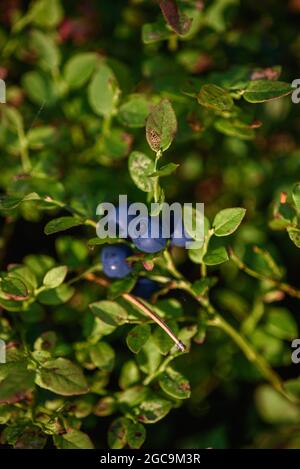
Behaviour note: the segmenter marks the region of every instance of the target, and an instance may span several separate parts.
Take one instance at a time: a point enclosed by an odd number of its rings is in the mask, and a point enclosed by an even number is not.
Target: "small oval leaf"
[[[149,338],[151,333],[151,329],[149,325],[145,324],[146,325],[138,325],[131,329],[131,330],[127,336],[126,341],[129,348],[133,353],[138,353]]]
[[[177,130],[177,121],[175,113],[171,104],[168,99],[163,99],[158,105],[154,106],[148,117],[146,124],[146,136],[148,143],[150,147],[154,152],[163,151],[167,150],[170,146],[173,140]]]

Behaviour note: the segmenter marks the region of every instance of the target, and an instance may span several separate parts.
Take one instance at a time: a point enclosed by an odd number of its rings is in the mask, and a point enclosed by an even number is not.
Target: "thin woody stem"
[[[79,217],[84,218],[84,215],[78,210],[65,203],[52,198],[53,197],[48,196],[43,199],[43,200],[48,203],[52,204],[71,213],[73,215]],[[97,223],[93,220],[88,218],[84,220],[83,219],[83,223],[88,226],[92,226],[93,228],[97,228]]]
[[[243,352],[247,359],[257,367],[268,382],[279,392],[291,401],[295,400],[291,396],[286,393],[283,383],[280,377],[256,351],[250,342],[227,322],[215,309],[210,302],[207,297],[197,296],[193,291],[189,282],[183,278],[179,280],[175,281],[177,288],[184,290],[192,295],[206,310],[210,317],[207,322],[207,326],[216,327],[224,331],[236,344]],[[185,351],[185,346],[173,333],[160,317],[141,301],[134,296],[128,293],[123,293],[121,296],[127,301],[158,324],[170,337],[181,351]],[[109,287],[111,283],[107,280],[97,276],[92,273],[87,273],[83,276],[86,280],[92,281],[104,287]],[[172,265],[173,261],[170,255],[169,262],[169,268],[173,269]]]
[[[226,321],[219,315],[213,319],[206,322],[208,326],[217,327],[223,330],[229,336],[243,352],[246,357],[251,363],[255,364],[265,378],[272,384],[275,389],[286,397],[290,398],[284,390],[282,381],[277,373],[273,371],[264,358],[257,353],[246,339]]]
[[[190,294],[206,310],[209,315],[209,319],[207,321],[207,326],[216,327],[222,330],[232,339],[244,354],[249,361],[254,364],[268,382],[279,392],[284,396],[291,401],[295,401],[295,399],[286,392],[284,388],[284,385],[280,377],[269,365],[264,358],[257,353],[250,342],[227,322],[219,312],[217,312],[206,296],[199,296],[192,290],[191,285],[188,281],[182,278],[181,281],[177,281],[176,284],[177,288],[184,290]]]
[[[230,257],[233,262],[238,266],[238,268],[250,276],[259,280],[263,281],[267,281],[271,283],[279,289],[290,296],[295,298],[300,299],[300,291],[294,287],[284,282],[278,280],[271,277],[265,276],[255,271],[249,267],[234,253],[232,249],[230,249]]]
[[[174,342],[180,351],[185,351],[185,346],[175,335],[162,319],[153,311],[141,301],[139,300],[134,296],[128,293],[124,293],[122,296],[124,299],[130,303],[135,306],[146,315],[148,316],[162,328],[169,336]]]
[[[129,293],[123,293],[121,296],[129,303],[136,307],[140,311],[150,318],[155,322],[166,332],[176,345],[179,350],[183,352],[185,351],[185,346],[176,336],[161,318],[153,311],[140,300],[133,295]],[[104,287],[110,287],[110,282],[103,278],[97,276],[91,273],[85,273],[84,278],[88,280],[98,284]]]

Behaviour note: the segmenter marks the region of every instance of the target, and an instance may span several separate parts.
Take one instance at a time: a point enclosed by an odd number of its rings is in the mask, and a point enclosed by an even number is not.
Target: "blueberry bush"
[[[299,107],[291,100],[292,84],[300,65],[299,1],[201,0],[128,0],[71,2],[67,0],[2,0],[0,17],[1,83],[7,98],[1,103],[0,244],[0,338],[6,349],[6,361],[0,365],[0,422],[2,447],[27,448],[152,448],[300,447],[300,382],[298,366],[292,363],[291,341],[297,339],[299,322],[300,196]],[[127,194],[130,202],[158,203],[150,224],[159,222],[162,202],[205,202],[204,241],[195,249],[185,249],[185,243],[193,239],[181,219],[173,225],[171,237],[125,239],[119,236],[126,227],[120,206],[114,221],[118,236],[105,241],[96,236],[96,208],[100,202],[118,203],[119,194]]]

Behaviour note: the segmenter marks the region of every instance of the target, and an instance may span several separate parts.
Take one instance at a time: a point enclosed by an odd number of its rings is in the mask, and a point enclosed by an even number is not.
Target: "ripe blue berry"
[[[138,296],[147,300],[150,299],[153,293],[158,290],[159,286],[158,283],[146,277],[142,277],[138,279],[138,280],[133,291],[134,295]]]
[[[126,258],[132,254],[131,250],[128,246],[122,245],[113,245],[109,246],[105,246],[102,250],[101,255],[101,259],[103,267],[103,271],[108,277],[113,278],[122,278],[129,274],[132,270],[132,266],[131,268],[126,261]]]
[[[141,219],[139,225],[140,234],[137,232],[131,236],[133,242],[138,249],[144,252],[149,253],[155,253],[160,251],[165,248],[167,239],[162,237],[162,232],[160,219],[157,215],[156,217],[149,217]],[[156,227],[157,235],[154,237],[151,236],[151,230],[153,234]],[[144,230],[142,229],[144,225]]]

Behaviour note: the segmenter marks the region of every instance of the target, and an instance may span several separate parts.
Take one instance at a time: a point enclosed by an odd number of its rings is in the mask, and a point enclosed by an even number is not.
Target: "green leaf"
[[[103,337],[107,335],[110,335],[116,328],[116,326],[111,325],[104,322],[98,317],[97,318],[95,315],[93,324],[92,329],[88,338],[89,342],[92,343],[96,343]]]
[[[85,241],[73,238],[72,236],[61,236],[57,238],[55,244],[57,253],[62,262],[66,264],[70,269],[74,269],[82,267],[87,264],[88,253],[88,249],[85,243]]]
[[[97,153],[99,153],[98,157],[99,161],[109,166],[111,165],[113,160],[119,160],[127,156],[130,151],[132,142],[132,137],[122,129],[113,127],[108,134],[104,133],[102,137],[98,143]]]
[[[5,428],[1,435],[3,442],[13,445],[14,449],[43,449],[45,445],[46,441],[46,437],[42,433],[41,429],[33,425],[27,421],[18,420]]]
[[[88,97],[90,105],[95,113],[101,116],[107,117],[110,116],[114,113],[118,100],[120,92],[116,79],[111,69],[106,65],[102,63],[93,77],[89,85],[88,92]]]
[[[147,119],[146,126],[146,136],[148,143],[150,147],[154,152],[163,151],[167,150],[170,146],[173,140],[177,130],[177,121],[175,113],[171,104],[168,99],[163,99],[159,104],[153,107]]]
[[[174,369],[170,367],[168,367],[165,372],[162,373],[159,379],[159,384],[163,391],[167,394],[176,399],[186,399],[190,397],[190,385],[188,380],[180,373]]]
[[[67,433],[60,435],[53,435],[53,441],[55,446],[59,449],[94,449],[94,446],[90,439],[88,435],[80,431],[75,429],[70,429]]]
[[[81,219],[70,216],[65,216],[58,218],[54,219],[47,223],[45,227],[44,231],[46,235],[52,234],[69,229],[73,227],[83,225],[84,223],[85,222]]]
[[[48,107],[53,105],[56,101],[58,97],[57,90],[50,76],[45,72],[36,70],[23,74],[21,81],[22,85],[29,98],[33,103],[44,106],[46,105]]]
[[[43,126],[39,127],[36,127],[29,130],[27,134],[27,137],[29,148],[36,149],[38,149],[37,150],[42,148],[46,145],[53,143],[53,142],[55,138],[55,134],[56,132],[54,128],[50,126]]]
[[[294,204],[297,210],[300,210],[300,183],[296,183],[293,187],[292,192],[292,196]]]
[[[61,4],[60,0],[53,0],[50,2],[47,0],[38,0],[30,5],[30,9],[28,13],[29,18],[33,20],[33,23],[39,26],[49,28],[53,28],[58,25],[63,18],[64,13]],[[22,16],[20,20],[22,22]]]
[[[298,399],[299,399],[300,395],[300,378],[298,377],[299,378],[291,379],[289,380],[284,383],[284,387],[290,395]]]
[[[125,241],[119,238],[100,238],[96,237],[88,240],[87,244],[89,247],[98,246],[96,245],[111,244],[122,243]]]
[[[7,277],[16,279],[17,278],[25,285],[29,293],[32,293],[35,288],[37,288],[37,280],[35,275],[33,271],[28,267],[24,265],[14,265],[8,270]]]
[[[105,396],[97,402],[97,403],[93,410],[93,413],[98,416],[103,417],[112,415],[116,410],[117,408],[117,404],[115,398],[111,396]]]
[[[34,389],[34,372],[27,370],[25,362],[10,362],[5,364],[0,364],[0,404],[13,403],[21,401],[25,399],[28,392]]]
[[[134,327],[133,327],[129,333],[126,338],[126,342],[130,350],[134,353],[138,353],[149,338],[151,333],[151,329],[149,325],[145,324],[145,325],[141,324]]]
[[[174,172],[179,166],[179,164],[171,163],[168,164],[163,166],[153,173],[149,175],[151,176],[149,177],[159,177],[168,176]]]
[[[299,248],[300,248],[300,229],[298,228],[288,226],[287,229],[288,234],[292,242]]]
[[[127,312],[122,306],[117,303],[113,301],[105,300],[101,300],[103,301],[96,302],[89,305],[93,313],[101,319],[105,323],[110,325],[115,326],[121,325],[127,322]]]
[[[172,36],[172,32],[166,27],[165,23],[160,22],[162,21],[156,21],[158,22],[144,24],[142,28],[142,40],[144,44],[150,44],[169,39]]]
[[[216,85],[212,84],[203,85],[197,97],[199,104],[207,108],[217,111],[221,112],[228,111],[232,108],[234,103],[230,93],[226,90]]]
[[[291,340],[298,336],[298,331],[297,324],[291,313],[287,310],[283,308],[273,308],[269,313],[267,317],[267,321],[265,326],[265,330],[270,334],[280,339],[285,340]]]
[[[133,181],[139,189],[145,192],[153,192],[154,188],[154,182],[149,175],[152,174],[154,170],[154,161],[149,157],[143,153],[135,151],[129,155],[128,165],[130,174]]]
[[[111,424],[108,431],[108,444],[109,448],[114,449],[122,449],[127,443],[127,426],[129,421],[127,418],[123,417],[119,417],[111,423]]]
[[[28,298],[29,297],[29,293],[27,288],[24,282],[18,278],[16,278],[12,276],[8,276],[2,279],[1,280],[0,287],[1,289],[5,294],[7,298],[13,300],[18,301],[22,301]]]
[[[0,209],[5,210],[10,210],[15,208],[19,206],[19,204],[26,201],[35,200],[40,200],[40,196],[37,193],[33,192],[29,194],[26,194],[28,195],[22,197],[12,196],[6,195],[8,196],[1,196],[0,199]]]
[[[256,403],[258,411],[263,420],[270,424],[297,423],[298,425],[300,414],[299,407],[293,403],[288,400],[278,392],[268,385],[264,385],[259,387],[256,393]]]
[[[141,94],[132,94],[127,98],[126,102],[122,104],[119,110],[118,117],[121,123],[129,127],[136,128],[144,127],[146,122],[147,117],[150,111],[150,104],[149,100],[145,95]]]
[[[99,342],[92,346],[90,350],[90,356],[92,361],[99,369],[111,372],[114,366],[115,358],[115,354],[114,350],[108,343],[104,342]]]
[[[119,385],[121,389],[126,389],[138,383],[140,379],[140,372],[136,363],[134,360],[133,360],[126,361],[121,370],[119,380]]]
[[[159,300],[158,300],[156,304],[152,306],[154,310],[159,316],[170,319],[170,320],[182,317],[183,315],[183,307],[182,305],[177,299],[173,298],[167,298]],[[175,323],[174,323],[170,325],[173,327],[176,327]]]
[[[192,19],[191,19],[183,13],[178,10],[177,4],[175,0],[158,0],[158,2],[165,20],[172,29],[175,32],[179,35],[184,35],[188,33],[191,27],[192,23]]]
[[[191,324],[193,325],[189,325],[182,328],[177,335],[178,339],[185,345],[187,352],[190,348],[191,344],[191,339],[196,335],[197,331],[197,324]],[[173,345],[172,353],[178,353],[178,350],[176,346],[177,345]]]
[[[206,336],[207,329],[207,325],[205,320],[200,319],[198,322],[197,332],[193,338],[193,340],[196,344],[201,345],[204,343]]]
[[[149,375],[157,371],[162,359],[162,356],[159,349],[153,339],[152,335],[146,342],[143,346],[140,351],[137,355],[137,361],[140,368],[143,372]]]
[[[34,345],[34,349],[38,351],[46,350],[47,351],[52,351],[55,347],[57,343],[57,336],[55,332],[53,331],[47,331],[43,333],[35,340]]]
[[[213,222],[214,234],[217,236],[227,236],[233,233],[237,229],[245,215],[246,211],[244,208],[235,207],[237,208],[230,208],[222,210],[216,215]]]
[[[8,423],[10,419],[14,409],[12,405],[6,405],[2,404],[0,408],[0,425],[4,425]],[[2,435],[2,440],[3,438],[3,433]]]
[[[217,265],[222,263],[228,261],[229,257],[225,247],[223,246],[219,246],[221,247],[213,248],[209,248],[207,252],[203,258],[204,263],[207,265]]]
[[[168,353],[171,349],[174,343],[172,340],[161,327],[157,326],[156,327],[153,334],[153,339],[159,350],[161,354],[165,355],[169,354]],[[169,327],[173,332],[173,333],[177,334],[178,330],[178,326],[176,322],[177,321],[171,320],[166,321],[166,322]]]
[[[71,298],[73,295],[75,291],[73,287],[66,284],[62,284],[56,288],[50,289],[45,290],[39,293],[38,297],[38,301],[43,304],[48,305],[53,305],[53,306],[68,302]]]
[[[232,137],[236,137],[240,139],[247,140],[251,140],[255,137],[255,133],[254,129],[247,125],[242,122],[235,119],[218,119],[214,124],[215,128],[220,132],[228,136]]]
[[[42,388],[47,389],[57,394],[65,396],[80,395],[88,392],[88,386],[81,369],[70,361],[63,358],[59,358],[52,360],[50,360],[42,364],[41,368],[38,368],[35,383]]]
[[[55,288],[62,284],[64,281],[67,274],[67,266],[58,266],[60,267],[55,267],[48,271],[45,276],[43,280],[43,283],[45,287],[50,288]]]
[[[21,311],[23,310],[23,306],[21,302],[19,301],[12,300],[6,299],[6,297],[0,289],[0,306],[7,311]]]
[[[132,276],[129,275],[119,280],[114,281],[110,287],[108,291],[108,295],[109,299],[113,300],[117,298],[123,294],[124,293],[129,293],[134,287],[136,282],[136,278]]]
[[[277,263],[273,257],[268,251],[257,246],[254,246],[254,251],[259,257],[259,261],[262,261],[262,267],[269,275],[271,271],[271,273],[274,278],[278,278],[278,279],[282,278],[283,274],[283,270]]]
[[[172,403],[169,401],[158,396],[154,396],[144,400],[139,407],[138,420],[143,423],[148,424],[155,423],[162,419],[168,414],[172,407]]]
[[[16,108],[8,106],[6,108],[5,106],[5,111],[4,115],[7,120],[8,128],[19,131],[19,130],[24,128],[24,122],[23,117],[19,111]]]
[[[117,393],[117,396],[119,404],[128,406],[132,408],[138,405],[147,397],[148,393],[148,391],[146,387],[142,385],[136,385],[124,390],[124,391]]]
[[[141,424],[136,422],[128,421],[127,426],[127,441],[130,448],[135,449],[139,449],[143,444],[145,440],[146,436],[146,432],[145,427]]]
[[[200,296],[206,294],[212,286],[214,286],[216,282],[216,279],[212,277],[213,278],[202,278],[198,280],[195,281],[192,285],[192,289],[194,293],[198,296]]]
[[[249,83],[243,95],[245,100],[251,103],[257,103],[264,102],[270,100],[275,99],[291,94],[292,90],[291,84],[283,82],[270,80],[254,80]]]
[[[31,34],[30,43],[31,47],[36,54],[39,58],[39,63],[42,68],[47,71],[57,69],[60,63],[60,52],[51,36],[35,29]]]
[[[83,86],[88,80],[91,76],[94,70],[97,63],[97,54],[90,52],[83,52],[75,55],[69,59],[64,68],[64,73],[63,71],[64,78],[68,85],[70,89],[77,89]]]

